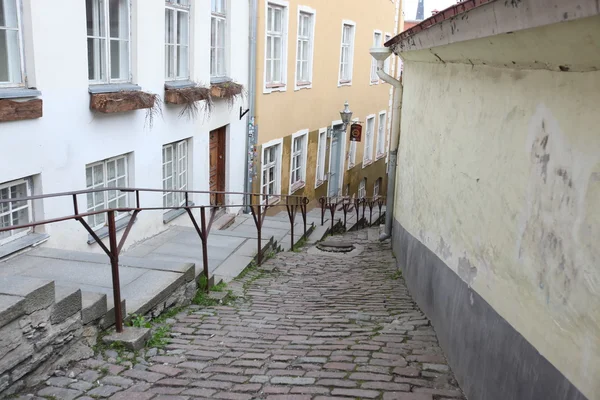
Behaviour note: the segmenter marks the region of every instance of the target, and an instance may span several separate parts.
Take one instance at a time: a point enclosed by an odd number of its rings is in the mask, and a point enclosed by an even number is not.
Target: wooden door
[[[209,162],[209,173],[210,191],[225,191],[225,162],[226,152],[225,146],[226,130],[224,126],[220,128],[210,132],[210,138],[209,147],[210,151]],[[225,196],[221,194],[211,194],[211,205],[224,205]]]

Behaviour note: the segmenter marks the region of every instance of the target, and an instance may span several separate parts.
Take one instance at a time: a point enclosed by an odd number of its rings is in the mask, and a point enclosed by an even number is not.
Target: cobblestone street
[[[172,325],[170,342],[162,349],[148,349],[125,362],[112,351],[80,363],[50,379],[34,393],[39,397],[65,399],[105,398],[135,400],[244,399],[394,399],[405,400],[464,399],[440,349],[433,329],[411,298],[395,265],[389,244],[367,240],[367,230],[330,238],[334,240],[356,242],[361,253],[352,256],[328,253],[317,254],[314,248],[293,252],[281,253],[227,286],[238,298],[230,305],[205,308],[190,306],[168,321]]]

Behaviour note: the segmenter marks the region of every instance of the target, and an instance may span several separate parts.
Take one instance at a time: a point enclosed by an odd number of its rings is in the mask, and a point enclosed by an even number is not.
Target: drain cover
[[[325,242],[318,243],[316,247],[320,250],[326,252],[345,253],[350,252],[355,249],[355,245],[349,242],[327,241],[323,241]]]

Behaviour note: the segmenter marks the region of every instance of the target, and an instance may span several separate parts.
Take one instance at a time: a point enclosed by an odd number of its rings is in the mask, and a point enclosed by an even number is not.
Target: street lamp
[[[344,130],[347,126],[351,121],[353,113],[352,112],[349,107],[349,105],[348,101],[346,101],[344,106],[344,110],[340,112],[341,119],[344,125]]]

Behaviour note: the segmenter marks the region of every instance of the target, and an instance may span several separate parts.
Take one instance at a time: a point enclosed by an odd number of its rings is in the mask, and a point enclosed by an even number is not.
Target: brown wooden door
[[[225,191],[225,158],[226,154],[225,149],[225,143],[226,131],[224,126],[220,128],[210,132],[210,142],[209,147],[210,151],[209,162],[209,167],[210,191]],[[223,194],[217,195],[211,194],[211,205],[223,205],[225,197]]]

